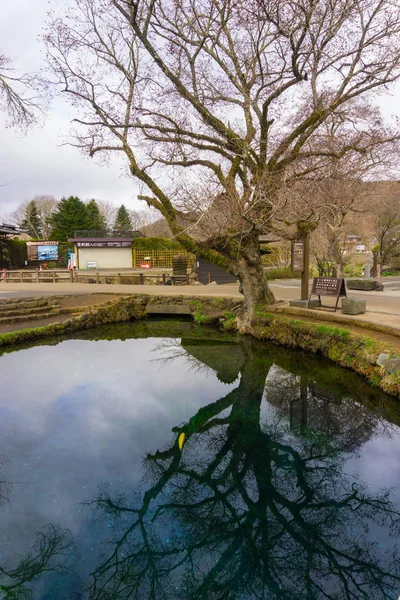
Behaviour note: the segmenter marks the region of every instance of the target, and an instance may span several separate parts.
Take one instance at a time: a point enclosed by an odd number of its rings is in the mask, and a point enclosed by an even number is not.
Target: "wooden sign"
[[[345,283],[343,278],[328,278],[318,277],[313,279],[312,290],[309,298],[310,300],[312,295],[317,295],[319,300],[320,306],[324,308],[333,309],[333,311],[336,311],[338,303],[340,297],[347,297]],[[336,303],[334,307],[330,306],[325,306],[321,304],[321,296],[325,296],[332,297],[336,298]]]
[[[304,272],[304,240],[300,240],[298,241],[292,241],[291,256],[291,270],[294,272]]]

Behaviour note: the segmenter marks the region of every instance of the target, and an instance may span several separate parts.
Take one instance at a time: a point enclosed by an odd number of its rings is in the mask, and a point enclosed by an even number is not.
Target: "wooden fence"
[[[172,262],[173,256],[182,255],[186,257],[189,268],[194,264],[196,256],[183,250],[149,250],[137,249],[133,248],[133,268],[139,268],[141,264],[150,264],[151,268],[172,268]]]
[[[39,283],[46,282],[57,283],[62,282],[79,283],[94,283],[142,285],[146,283],[159,284],[166,284],[170,278],[171,283],[177,283],[188,284],[195,279],[188,276],[174,276],[163,273],[153,274],[146,272],[112,272],[108,271],[104,273],[93,271],[41,270],[14,270],[8,271],[2,270],[0,277],[0,282],[5,283]]]

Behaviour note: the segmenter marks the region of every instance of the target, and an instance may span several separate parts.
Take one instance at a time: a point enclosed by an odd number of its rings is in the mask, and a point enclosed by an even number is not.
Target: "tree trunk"
[[[238,329],[240,333],[250,333],[251,325],[254,316],[256,307],[270,305],[275,303],[274,295],[270,289],[264,274],[259,247],[258,237],[247,241],[247,245],[241,248],[241,255],[235,262],[235,267],[240,283],[240,291],[244,296],[243,307],[238,319]]]

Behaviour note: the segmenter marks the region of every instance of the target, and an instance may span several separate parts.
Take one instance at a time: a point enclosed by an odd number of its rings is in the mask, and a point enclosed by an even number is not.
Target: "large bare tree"
[[[46,106],[46,95],[47,85],[44,79],[35,73],[17,73],[10,58],[5,55],[0,53],[0,107],[6,114],[8,118],[8,125],[24,129],[29,126],[38,121],[43,114]]]
[[[400,13],[392,0],[194,0],[78,0],[61,15],[53,15],[45,35],[51,67],[57,81],[78,111],[71,143],[92,156],[122,153],[126,157],[130,174],[144,186],[140,198],[162,213],[176,238],[190,250],[203,255],[238,276],[244,296],[243,312],[239,320],[241,331],[248,330],[256,306],[275,301],[263,277],[258,238],[260,233],[265,233],[282,207],[280,200],[282,186],[288,189],[301,178],[325,178],[331,160],[377,162],[376,151],[384,147],[392,150],[398,135],[382,121],[373,96],[397,80],[400,73]]]

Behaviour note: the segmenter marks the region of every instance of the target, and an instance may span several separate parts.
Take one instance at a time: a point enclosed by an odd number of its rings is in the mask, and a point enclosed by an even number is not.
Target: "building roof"
[[[105,242],[109,243],[116,242],[133,242],[133,237],[117,236],[119,237],[79,237],[69,238],[69,242],[77,243],[84,242]]]
[[[22,233],[24,233],[20,228],[14,225],[4,223],[0,225],[0,235],[11,235],[16,236]]]

